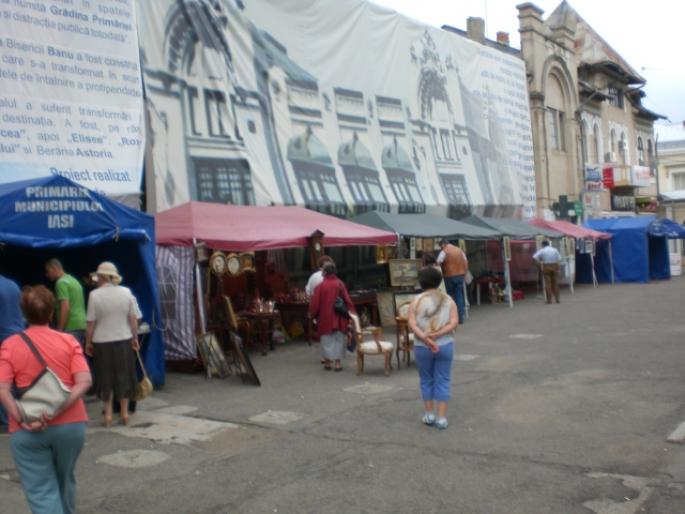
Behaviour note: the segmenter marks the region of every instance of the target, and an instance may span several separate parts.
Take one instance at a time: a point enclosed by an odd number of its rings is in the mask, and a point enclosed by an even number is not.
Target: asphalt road
[[[207,381],[199,375],[169,374],[167,386],[145,402],[130,427],[102,430],[94,420],[78,469],[80,513],[525,513],[674,514],[685,512],[685,447],[664,440],[685,418],[685,278],[666,282],[577,289],[573,297],[564,289],[561,305],[544,305],[540,299],[528,298],[512,310],[500,305],[474,308],[470,321],[459,331],[453,378],[453,397],[449,412],[450,428],[441,432],[420,423],[421,405],[415,368],[403,368],[384,378],[381,359],[369,359],[364,377],[355,376],[353,359],[348,357],[344,373],[325,372],[318,363],[318,348],[290,342],[264,358],[256,352],[252,358],[264,385],[260,388],[241,384],[237,378]],[[8,448],[8,435],[0,435],[0,513],[27,513]],[[89,409],[97,420],[98,404],[90,402]]]

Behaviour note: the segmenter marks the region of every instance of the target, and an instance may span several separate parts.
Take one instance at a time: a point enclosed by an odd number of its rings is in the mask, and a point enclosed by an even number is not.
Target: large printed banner
[[[67,177],[86,187],[108,195],[140,194],[144,149],[143,101],[135,11],[132,0],[0,0],[0,183],[57,175]]]
[[[430,211],[456,217],[472,212],[493,215],[534,215],[535,198],[533,154],[524,62],[513,52],[477,44],[459,35],[424,25],[363,0],[158,0],[137,3],[151,144],[147,169],[154,173],[156,196],[147,200],[160,210],[191,200],[247,204],[298,204],[342,217],[372,209],[405,213]]]

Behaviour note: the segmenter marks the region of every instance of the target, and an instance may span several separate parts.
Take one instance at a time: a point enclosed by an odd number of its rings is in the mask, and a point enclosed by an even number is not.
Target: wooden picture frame
[[[229,297],[224,295],[223,297],[224,301],[224,305],[226,310],[226,319],[228,323],[230,330],[237,331],[238,329],[238,320],[232,305],[232,301]]]
[[[239,276],[242,272],[242,266],[240,256],[236,253],[231,253],[226,256],[226,273],[231,276]]]
[[[433,252],[434,242],[433,238],[424,238],[423,241],[422,249],[424,253],[431,252]]]
[[[421,261],[417,259],[392,259],[388,261],[390,280],[390,285],[393,287],[416,287],[418,284],[418,272],[421,266]]]
[[[376,247],[376,264],[384,264],[388,262],[389,258],[389,246],[380,245]]]
[[[416,292],[393,292],[393,303],[395,315],[397,317],[406,317],[404,316],[400,316],[400,308],[402,308],[410,303],[418,293]]]
[[[216,251],[211,254],[208,261],[208,265],[209,269],[214,276],[220,277],[224,275],[227,271],[227,260],[226,255],[220,251]]]
[[[255,256],[254,252],[244,252],[239,255],[241,266],[241,272],[251,272],[255,271]]]
[[[214,332],[208,332],[197,337],[197,348],[205,369],[207,379],[214,377],[224,378],[230,375],[230,369],[226,361],[218,338]]]

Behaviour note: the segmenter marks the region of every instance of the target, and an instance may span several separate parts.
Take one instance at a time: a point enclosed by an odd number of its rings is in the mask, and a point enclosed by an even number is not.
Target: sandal
[[[108,428],[112,426],[112,417],[110,414],[109,416],[105,415],[103,417],[103,426],[106,428]]]

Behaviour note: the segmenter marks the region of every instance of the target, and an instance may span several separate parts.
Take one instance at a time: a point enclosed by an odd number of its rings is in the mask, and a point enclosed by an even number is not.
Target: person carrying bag
[[[91,385],[91,375],[80,344],[72,335],[53,330],[49,326],[55,311],[55,297],[45,286],[26,287],[21,294],[21,308],[29,326],[25,331],[7,338],[0,348],[0,401],[9,415],[10,446],[17,471],[31,511],[35,514],[59,512],[69,514],[75,512],[76,494],[75,466],[85,442],[85,434],[88,417],[82,398]],[[14,385],[18,391],[16,396],[11,393]]]

